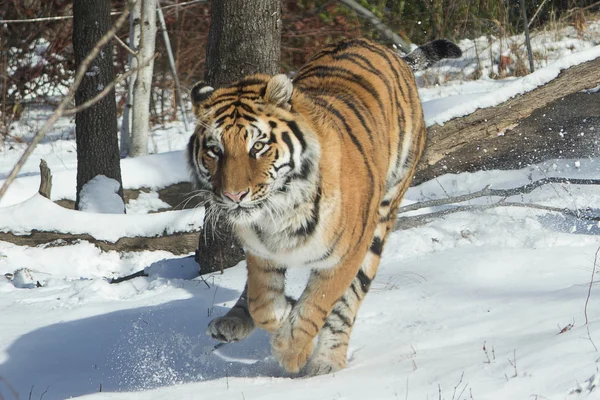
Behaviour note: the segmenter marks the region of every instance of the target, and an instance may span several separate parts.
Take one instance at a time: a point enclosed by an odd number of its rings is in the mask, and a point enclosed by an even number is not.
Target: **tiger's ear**
[[[191,94],[192,104],[195,109],[199,104],[205,100],[214,92],[214,88],[209,85],[203,81],[195,83],[191,90]]]
[[[288,110],[291,108],[290,101],[293,91],[293,85],[290,79],[285,74],[279,74],[272,77],[267,83],[264,96],[265,101],[274,105]]]

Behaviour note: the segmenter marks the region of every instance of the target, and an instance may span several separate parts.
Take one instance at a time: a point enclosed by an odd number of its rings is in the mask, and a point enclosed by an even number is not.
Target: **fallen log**
[[[573,147],[569,140],[578,140],[572,135],[569,139],[543,124],[545,119],[558,126],[562,120],[600,116],[600,93],[577,93],[584,90],[600,86],[600,58],[563,69],[555,79],[533,90],[516,96],[494,107],[479,109],[468,115],[450,120],[442,126],[436,124],[428,127],[428,144],[416,174],[415,185],[447,173],[456,173],[484,169],[524,167],[528,163],[541,161],[542,156],[547,158],[570,157],[567,146]],[[519,164],[519,154],[539,153],[540,157],[526,159]],[[566,97],[570,95],[569,100],[578,102],[578,107],[570,107]],[[513,164],[497,162],[513,159]],[[592,131],[588,137],[582,136],[581,140],[593,137]],[[580,112],[578,116],[568,115],[574,112]],[[548,151],[550,146],[555,149],[554,153]],[[531,124],[522,124],[529,119]],[[596,139],[599,133],[596,129]],[[556,108],[560,114],[556,114]]]
[[[46,231],[39,231],[35,230],[26,235],[16,235],[10,232],[0,232],[0,241],[8,242],[20,246],[29,246],[33,247],[37,246],[56,247],[74,244],[84,240],[91,243],[104,251],[131,252],[148,250],[149,251],[167,251],[177,255],[189,254],[194,252],[198,244],[198,238],[199,232],[175,233],[168,235],[153,237],[124,237],[114,242],[99,240],[87,234],[75,234]]]

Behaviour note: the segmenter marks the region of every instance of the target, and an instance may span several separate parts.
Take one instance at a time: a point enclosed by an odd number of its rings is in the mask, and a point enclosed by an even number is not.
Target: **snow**
[[[81,212],[60,207],[51,201],[38,194],[23,202],[9,207],[0,208],[0,232],[11,232],[18,235],[28,234],[35,230],[42,231],[55,231],[74,234],[88,234],[96,239],[115,242],[122,237],[133,237],[137,236],[150,237],[179,232],[188,232],[197,230],[201,228],[204,215],[204,209],[196,209],[176,211],[168,211],[156,214],[135,215],[102,214],[91,212]]]
[[[124,213],[125,207],[123,200],[119,195],[120,184],[117,180],[109,178],[103,175],[97,175],[82,187],[79,205],[79,210],[84,212],[91,213],[120,214]]]
[[[335,374],[303,379],[285,375],[270,355],[268,334],[258,330],[244,341],[221,346],[204,334],[209,320],[226,312],[237,300],[246,277],[245,262],[223,272],[200,276],[193,255],[181,257],[162,251],[121,253],[101,251],[87,241],[61,246],[22,247],[0,241],[0,399],[55,399],[79,397],[92,400],[143,399],[412,399],[483,400],[532,399],[599,399],[600,313],[596,281],[589,289],[600,240],[600,223],[527,208],[499,207],[483,211],[455,212],[415,227],[392,233],[384,251],[380,270],[360,310],[350,344],[348,368]],[[184,151],[188,135],[179,123],[156,128],[151,132],[154,155],[122,160],[123,187],[142,190],[138,198],[128,202],[126,215],[68,210],[37,194],[39,183],[38,161],[45,158],[53,172],[53,200],[75,198],[76,158],[71,120],[64,119],[36,151],[0,204],[0,231],[23,235],[39,230],[56,230],[113,242],[124,236],[150,236],[201,229],[204,209],[148,213],[168,207],[158,196],[158,189],[188,180]],[[420,89],[428,123],[438,123],[541,85],[568,65],[600,56],[600,47],[587,48],[560,56],[530,76],[497,81],[486,79]],[[403,205],[470,193],[488,186],[499,189],[517,187],[545,177],[596,178],[600,175],[600,158],[550,160],[517,170],[448,174],[409,189]],[[506,202],[531,203],[598,213],[600,185],[547,184],[526,195],[507,197]],[[24,144],[7,140],[0,159],[0,185],[20,155]],[[28,139],[48,113],[39,109],[15,124],[14,137]],[[288,291],[297,297],[306,281],[306,271],[289,271]],[[113,285],[108,280],[142,270],[148,275]],[[485,196],[464,204],[483,205],[503,200]],[[448,206],[418,210],[404,215],[408,216],[453,208]],[[98,187],[111,186],[106,179]]]
[[[515,96],[532,90],[547,83],[558,76],[563,69],[600,57],[600,46],[596,46],[590,49],[582,51],[561,59],[546,67],[538,70],[522,78],[510,79],[502,83],[495,81],[490,82],[488,90],[483,89],[480,84],[477,90],[485,90],[485,92],[472,92],[463,90],[462,94],[428,101],[424,101],[425,96],[421,95],[424,105],[425,120],[428,126],[435,124],[441,125],[453,118],[469,114],[480,108],[493,107]]]

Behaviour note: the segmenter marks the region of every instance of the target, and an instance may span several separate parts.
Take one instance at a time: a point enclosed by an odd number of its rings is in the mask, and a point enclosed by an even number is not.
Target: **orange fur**
[[[297,372],[305,366],[308,374],[320,374],[345,367],[349,336],[358,308],[375,276],[385,241],[393,226],[400,201],[408,187],[425,144],[425,124],[414,78],[408,65],[391,50],[365,39],[353,39],[329,46],[317,54],[298,72],[292,84],[283,76],[253,75],[227,87],[213,91],[204,85],[198,86],[195,108],[199,123],[189,145],[190,164],[200,185],[213,193],[213,206],[226,215],[247,252],[248,269],[247,304],[254,323],[272,333],[272,352],[286,371]],[[312,270],[308,285],[297,302],[285,297],[284,288],[285,268],[304,267]],[[227,193],[247,194],[237,203],[229,202]],[[224,336],[226,340],[239,340],[220,334],[213,324],[208,331],[214,336]],[[313,339],[318,336],[319,341],[313,353]]]

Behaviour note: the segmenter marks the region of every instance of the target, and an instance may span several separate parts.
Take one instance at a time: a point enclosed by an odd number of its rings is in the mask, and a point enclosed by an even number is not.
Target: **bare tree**
[[[211,22],[208,40],[205,80],[215,88],[236,81],[249,74],[258,73],[277,74],[280,70],[281,10],[281,0],[211,0]],[[199,241],[198,261],[205,270],[222,269],[236,264],[240,259],[241,250],[232,238],[232,234],[225,229],[226,223],[220,223],[217,228],[219,232],[204,232]],[[205,224],[205,230],[210,224]]]
[[[146,65],[139,69],[137,74],[131,77],[128,84],[128,95],[123,114],[121,133],[121,154],[135,156],[148,155],[148,142],[150,111],[150,101],[152,89],[153,61],[148,62],[154,55],[157,30],[156,18],[157,0],[137,0],[130,17],[130,47],[135,53],[129,55],[130,70],[140,65]]]
[[[81,188],[89,181],[97,175],[102,175],[116,180],[120,183],[119,195],[123,198],[117,131],[118,133],[114,88],[109,94],[93,105],[76,114],[77,178],[77,194],[76,207],[79,208]],[[112,26],[110,15],[110,0],[75,0],[73,6],[73,47],[77,69],[93,49],[95,45]],[[92,62],[90,68],[83,78],[75,94],[76,105],[80,105],[93,98],[115,79],[112,44],[108,43],[100,51],[99,55]]]

